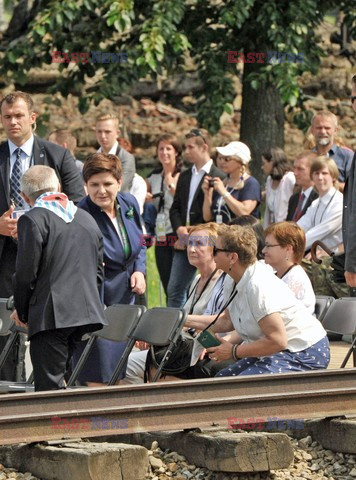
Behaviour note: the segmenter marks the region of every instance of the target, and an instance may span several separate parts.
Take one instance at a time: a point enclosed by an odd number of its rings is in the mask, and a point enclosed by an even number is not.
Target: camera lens
[[[209,181],[209,187],[214,187],[214,181],[215,180],[211,179]]]

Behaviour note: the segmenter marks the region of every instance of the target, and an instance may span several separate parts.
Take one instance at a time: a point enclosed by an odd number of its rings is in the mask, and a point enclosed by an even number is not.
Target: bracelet
[[[239,359],[240,358],[236,355],[236,351],[239,345],[238,344],[234,344],[236,345],[233,345],[232,350],[232,356],[233,360],[238,361]]]
[[[231,196],[231,193],[230,192],[226,192],[223,196],[222,194],[222,198],[224,199],[229,196]]]

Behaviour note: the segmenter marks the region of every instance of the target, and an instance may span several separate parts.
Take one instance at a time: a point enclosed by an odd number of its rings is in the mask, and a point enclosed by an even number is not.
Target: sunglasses
[[[225,249],[217,248],[214,244],[213,249],[213,256],[216,256],[218,252],[234,253],[233,251]]]
[[[197,129],[192,129],[186,136],[187,140],[189,138],[195,137],[199,137],[202,138],[205,144],[207,144],[206,140],[201,130]]]

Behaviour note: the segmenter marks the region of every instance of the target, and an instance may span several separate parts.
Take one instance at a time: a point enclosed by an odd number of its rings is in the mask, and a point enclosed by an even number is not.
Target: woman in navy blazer
[[[138,203],[133,195],[126,193],[120,193],[122,178],[122,170],[121,161],[115,155],[100,153],[96,153],[89,156],[84,163],[83,176],[89,194],[77,205],[92,215],[96,221],[103,235],[104,241],[104,268],[105,274],[103,294],[103,301],[107,307],[113,304],[134,304],[135,294],[144,294],[146,286],[145,278],[146,264],[146,248],[144,242]],[[85,382],[91,386],[108,382],[115,366],[123,351],[125,344],[120,344],[106,340],[100,338],[80,377],[81,382]],[[82,348],[78,348],[76,357],[78,358]]]

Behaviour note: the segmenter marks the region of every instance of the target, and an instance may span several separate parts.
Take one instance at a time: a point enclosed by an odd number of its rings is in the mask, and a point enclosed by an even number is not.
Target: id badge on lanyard
[[[217,204],[218,210],[218,211],[215,217],[215,220],[217,224],[222,224],[223,222],[223,215],[221,214],[222,204],[225,203],[223,197],[221,196],[218,200]]]
[[[157,240],[160,242],[165,241],[166,239],[165,216],[163,212],[161,212],[157,214],[156,221],[156,230]]]

